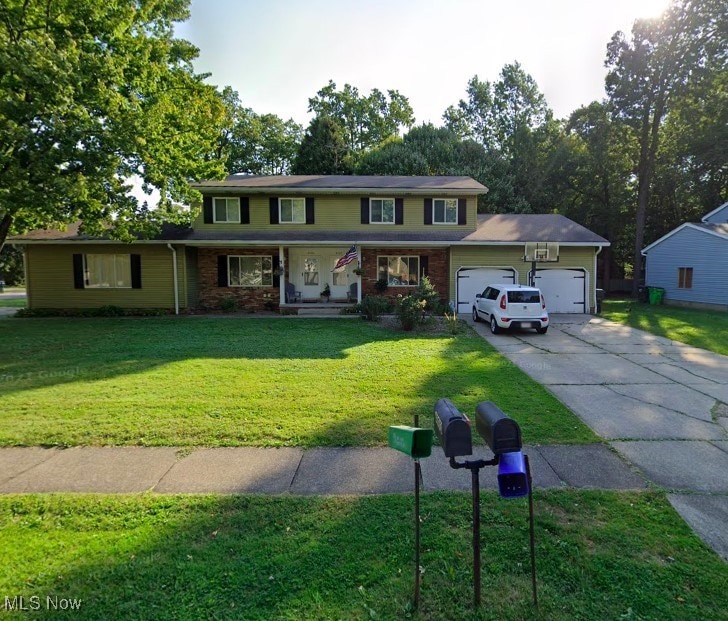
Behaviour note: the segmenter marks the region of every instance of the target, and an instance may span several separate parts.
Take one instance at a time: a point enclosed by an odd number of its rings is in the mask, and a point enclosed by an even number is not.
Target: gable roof
[[[478,214],[478,226],[476,230],[463,238],[462,242],[487,243],[502,243],[555,242],[563,244],[609,246],[610,242],[597,234],[560,214]]]
[[[468,176],[376,176],[346,175],[277,175],[269,176],[236,174],[228,176],[224,181],[206,181],[190,184],[199,191],[214,190],[244,190],[248,193],[269,193],[273,191],[301,192],[332,193],[358,193],[375,190],[389,190],[407,193],[457,192],[464,194],[482,194],[488,191],[486,187]]]
[[[728,240],[728,224],[690,223],[684,223],[649,245],[640,252],[644,255],[650,250],[682,230],[689,228],[704,233],[717,236]]]
[[[724,222],[728,222],[728,201],[710,212],[701,218],[701,222],[711,224],[709,223],[713,223],[714,218],[724,210],[726,210]]]

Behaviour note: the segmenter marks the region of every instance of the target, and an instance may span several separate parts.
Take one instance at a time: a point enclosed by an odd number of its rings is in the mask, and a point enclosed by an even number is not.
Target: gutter
[[[172,252],[173,268],[173,280],[175,308],[175,314],[179,316],[179,295],[178,280],[177,257],[177,251],[170,243],[166,243],[167,247]]]

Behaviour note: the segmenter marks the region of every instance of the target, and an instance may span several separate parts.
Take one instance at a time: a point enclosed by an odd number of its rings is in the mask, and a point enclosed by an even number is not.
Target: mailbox
[[[520,428],[516,422],[509,417],[492,402],[481,402],[476,408],[476,429],[496,456],[511,452],[520,451],[522,447],[522,441]]]
[[[388,435],[389,447],[395,449],[408,455],[414,459],[430,457],[433,435],[432,429],[424,429],[406,426],[390,426]]]
[[[445,456],[450,458],[472,454],[472,435],[470,421],[465,415],[458,411],[451,400],[442,398],[435,404],[434,427],[438,440],[443,449]]]
[[[500,495],[505,498],[510,498],[526,496],[529,492],[528,480],[524,455],[519,451],[502,454],[499,459],[498,484]]]

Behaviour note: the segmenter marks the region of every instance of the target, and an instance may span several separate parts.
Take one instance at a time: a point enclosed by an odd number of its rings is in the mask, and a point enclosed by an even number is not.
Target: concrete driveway
[[[545,386],[620,454],[642,471],[650,481],[668,490],[670,502],[700,535],[728,560],[728,395],[728,357],[659,337],[597,317],[585,315],[554,315],[547,335],[526,332],[493,336],[485,324],[477,324],[476,330],[519,368]]]

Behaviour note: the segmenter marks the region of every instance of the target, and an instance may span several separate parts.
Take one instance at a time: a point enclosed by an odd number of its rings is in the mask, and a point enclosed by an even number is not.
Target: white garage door
[[[466,267],[458,268],[457,275],[457,285],[456,289],[458,313],[470,313],[472,309],[472,304],[475,297],[476,293],[482,293],[487,285],[497,283],[517,283],[517,275],[514,268],[475,267],[471,268]]]
[[[546,302],[546,308],[549,313],[588,313],[586,301],[587,281],[586,272],[582,267],[572,269],[536,269],[535,285],[541,290]]]

